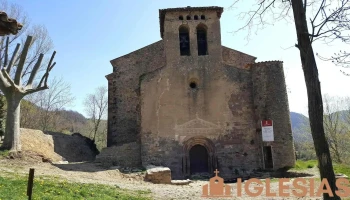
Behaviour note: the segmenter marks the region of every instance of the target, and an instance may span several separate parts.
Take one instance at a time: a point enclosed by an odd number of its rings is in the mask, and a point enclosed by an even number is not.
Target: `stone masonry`
[[[287,94],[282,62],[274,61],[254,63],[257,58],[221,45],[220,18],[224,9],[220,7],[186,7],[160,10],[160,32],[162,40],[111,61],[113,73],[107,75],[109,100],[108,111],[108,131],[107,146],[98,157],[99,161],[117,165],[146,166],[150,165],[170,167],[173,179],[183,179],[195,174],[205,172],[211,175],[216,168],[220,171],[220,176],[226,179],[237,177],[248,176],[256,170],[269,168],[275,170],[294,166],[295,160]],[[271,142],[263,142],[261,132],[261,120],[273,119],[275,140]],[[265,164],[268,156],[272,159],[273,166],[268,168]],[[271,156],[263,150],[266,146],[271,147]]]

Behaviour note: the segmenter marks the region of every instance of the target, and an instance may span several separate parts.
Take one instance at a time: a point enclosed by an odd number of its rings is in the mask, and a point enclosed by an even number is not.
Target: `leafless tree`
[[[50,72],[56,63],[53,63],[54,55],[55,57],[56,52],[53,53],[49,62],[46,68],[46,72],[45,73],[40,80],[38,84],[34,84],[34,81],[43,60],[44,55],[40,54],[35,64],[28,80],[26,84],[23,83],[22,76],[25,63],[29,49],[32,44],[33,38],[32,36],[28,36],[24,46],[21,53],[18,65],[15,72],[14,77],[10,77],[10,72],[14,62],[17,58],[17,53],[21,44],[17,44],[16,50],[13,54],[10,60],[8,60],[8,55],[7,55],[9,43],[9,38],[7,38],[6,43],[4,64],[2,66],[0,74],[0,89],[4,94],[6,98],[7,104],[7,110],[6,125],[4,142],[2,147],[6,149],[10,149],[10,151],[15,153],[21,150],[20,139],[20,103],[24,96],[37,92],[48,89],[47,81],[49,76]]]
[[[0,37],[0,66],[4,65],[6,54],[5,50],[6,48],[6,38],[9,37],[7,52],[15,52],[17,47],[16,43],[20,43],[23,46],[26,40],[27,35],[33,36],[32,42],[28,50],[27,57],[23,66],[22,79],[24,83],[28,80],[30,74],[33,69],[36,62],[41,54],[46,54],[53,49],[53,43],[45,26],[41,25],[31,25],[30,21],[28,16],[21,6],[13,3],[10,3],[6,0],[0,0],[0,10],[7,12],[8,16],[15,19],[23,25],[21,29],[18,33],[14,35],[10,35],[6,37]],[[13,70],[18,66],[20,57],[19,55],[13,62]],[[13,76],[15,71],[11,70],[9,73],[9,75]],[[48,60],[43,60],[43,64],[47,64]],[[39,72],[46,69],[40,68]],[[17,53],[21,56],[21,50]]]
[[[65,106],[69,106],[75,99],[72,95],[70,90],[71,88],[70,84],[66,83],[62,78],[58,78],[54,77],[49,83],[51,89],[40,91],[36,93],[31,94],[28,99],[33,103],[39,107],[36,118],[38,118],[38,124],[41,130],[45,131],[50,130],[56,130],[55,124],[56,118],[59,116],[54,112],[57,111],[62,110]]]
[[[92,138],[94,142],[99,131],[101,123],[101,121],[106,115],[107,107],[108,103],[107,92],[107,88],[102,86],[103,87],[98,87],[93,94],[88,94],[84,102],[86,113],[87,111],[88,117],[92,120],[93,124],[93,127],[91,131],[92,133]]]
[[[322,20],[318,23],[313,20],[311,21],[311,25],[314,36],[318,39],[322,40],[326,43],[330,43],[336,41],[348,45],[350,44],[350,0],[339,0],[337,1],[322,1],[321,8],[317,14],[321,16]],[[340,50],[329,58],[325,58],[325,57],[317,54],[319,58],[325,61],[332,61],[335,65],[343,67],[348,68],[350,67],[350,52],[344,50]],[[349,75],[343,71],[341,70],[344,74]]]
[[[325,131],[326,135],[332,155],[336,162],[341,163],[348,160],[345,160],[346,155],[350,146],[349,147],[350,139],[350,126],[346,123],[347,113],[344,109],[343,111],[346,102],[345,99],[338,97],[332,97],[328,95],[324,95],[323,97],[325,109],[324,112],[324,123]]]
[[[323,40],[328,42],[340,38],[336,35],[343,30],[349,22],[347,18],[349,14],[349,0],[271,0],[258,0],[256,6],[247,12],[241,13],[242,18],[247,19],[247,24],[237,31],[248,28],[248,39],[251,32],[255,29],[256,31],[270,24],[273,24],[279,21],[293,19],[298,40],[294,47],[299,49],[302,66],[307,90],[309,115],[310,125],[316,153],[318,159],[321,178],[326,178],[330,184],[331,191],[336,196],[332,197],[327,193],[324,194],[324,199],[340,199],[335,193],[336,188],[335,181],[335,177],[328,143],[326,139],[323,123],[323,106],[321,90],[318,74],[318,70],[314,52],[312,45],[316,40]],[[236,6],[241,0],[234,0],[232,7]],[[334,38],[327,38],[330,34]],[[311,17],[306,16],[311,15]]]

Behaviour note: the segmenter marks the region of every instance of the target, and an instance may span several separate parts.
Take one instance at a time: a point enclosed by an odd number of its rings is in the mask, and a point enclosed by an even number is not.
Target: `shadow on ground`
[[[80,162],[82,163],[77,163],[59,164],[52,164],[52,165],[57,167],[63,170],[68,171],[73,171],[90,172],[94,172],[103,171],[107,170],[107,169],[103,167],[98,165],[97,163],[89,162]]]
[[[53,139],[54,145],[54,151],[65,159],[66,161],[71,162],[76,162],[93,161],[95,158],[99,153],[98,149],[96,147],[95,143],[90,139],[78,133],[75,133],[71,135],[64,134],[62,133],[52,132],[46,131],[45,134],[47,135],[51,135]]]

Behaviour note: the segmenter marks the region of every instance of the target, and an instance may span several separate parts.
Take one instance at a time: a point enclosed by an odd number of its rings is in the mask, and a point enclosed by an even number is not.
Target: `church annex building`
[[[183,179],[199,173],[211,173],[218,168],[220,175],[224,179],[247,176],[256,170],[263,169],[275,170],[294,166],[295,158],[287,94],[282,61],[255,62],[256,57],[226,47],[221,44],[220,18],[223,13],[223,7],[185,7],[159,10],[161,40],[123,56],[110,60],[114,71],[106,76],[108,83],[108,129],[107,146],[96,159],[111,165],[135,167],[152,165],[170,167],[173,179]],[[266,142],[262,140],[261,120],[273,120],[274,141]]]

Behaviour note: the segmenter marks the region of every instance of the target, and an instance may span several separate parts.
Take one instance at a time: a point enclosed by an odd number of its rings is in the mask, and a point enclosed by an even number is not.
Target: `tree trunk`
[[[7,95],[6,94],[7,104],[7,110],[6,125],[4,142],[2,147],[9,150],[13,152],[16,152],[21,151],[20,136],[20,103],[23,96],[15,93],[16,92],[14,92]]]
[[[307,90],[308,100],[309,116],[311,131],[318,160],[321,179],[326,178],[328,181],[332,191],[334,197],[331,197],[326,193],[323,194],[324,199],[340,199],[335,193],[336,188],[335,181],[335,175],[333,170],[332,161],[330,156],[330,152],[328,144],[326,138],[323,125],[323,106],[320,82],[319,82],[317,65],[309,36],[306,18],[306,14],[303,7],[303,0],[292,0],[292,5],[298,41],[298,49],[299,47],[304,76]]]

